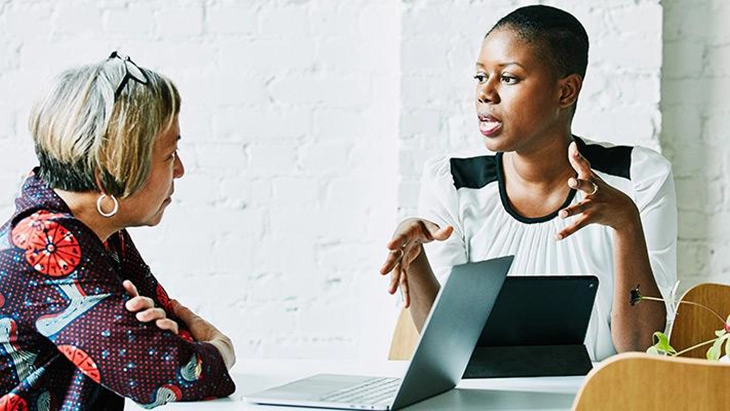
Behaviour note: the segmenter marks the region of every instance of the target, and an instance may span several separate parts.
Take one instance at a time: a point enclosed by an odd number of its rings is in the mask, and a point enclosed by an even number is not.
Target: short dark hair
[[[549,62],[556,74],[561,78],[571,74],[578,74],[584,79],[588,61],[589,39],[584,27],[573,15],[558,8],[542,5],[533,5],[519,8],[510,13],[498,21],[485,37],[495,30],[502,28],[512,29],[520,38],[528,44],[533,46],[543,59]]]

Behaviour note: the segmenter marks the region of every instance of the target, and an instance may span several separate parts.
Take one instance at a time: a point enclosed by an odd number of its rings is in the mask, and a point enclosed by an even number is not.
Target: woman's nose
[[[185,169],[183,163],[178,152],[178,154],[176,154],[173,172],[173,177],[175,178],[179,178],[183,176],[185,172]]]
[[[491,78],[482,84],[479,84],[477,91],[477,98],[480,103],[492,103],[494,104],[499,103],[500,99],[493,78]]]

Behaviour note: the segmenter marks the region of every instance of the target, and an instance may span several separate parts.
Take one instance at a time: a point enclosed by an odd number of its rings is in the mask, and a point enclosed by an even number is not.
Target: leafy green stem
[[[696,348],[700,347],[714,343],[717,339],[718,338],[715,338],[692,346],[680,351],[673,355],[674,356],[679,356]]]
[[[718,318],[721,322],[723,324],[725,324],[725,319],[724,319],[715,311],[710,308],[705,306],[701,304],[690,301],[681,300],[680,299],[679,304],[685,304],[697,306],[702,308],[708,311]],[[663,302],[664,300],[660,298],[644,296],[641,296],[641,300],[646,300],[659,301]]]

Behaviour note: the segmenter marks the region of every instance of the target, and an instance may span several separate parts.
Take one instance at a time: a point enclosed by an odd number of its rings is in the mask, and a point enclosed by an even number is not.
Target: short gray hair
[[[146,85],[134,80],[128,81],[115,98],[115,92],[127,74],[125,62],[118,58],[110,58],[95,64],[66,70],[54,80],[43,97],[36,101],[29,117],[29,128],[34,140],[36,153],[40,163],[38,176],[51,187],[73,192],[98,191],[124,198],[137,192],[148,179],[153,145],[157,137],[171,126],[180,108],[181,100],[176,86],[166,77],[148,69],[139,68],[147,78]]]

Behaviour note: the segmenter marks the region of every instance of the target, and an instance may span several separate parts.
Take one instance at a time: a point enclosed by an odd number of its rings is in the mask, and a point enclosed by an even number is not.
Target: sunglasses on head
[[[117,51],[113,51],[107,60],[114,59],[121,59],[125,69],[125,74],[115,91],[115,100],[117,99],[128,83],[130,79],[131,79],[141,84],[148,84],[148,79],[144,72],[126,55]]]

